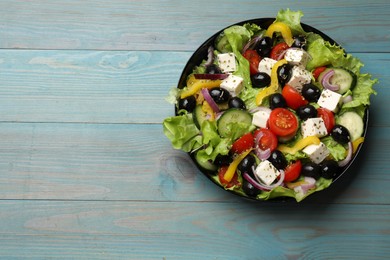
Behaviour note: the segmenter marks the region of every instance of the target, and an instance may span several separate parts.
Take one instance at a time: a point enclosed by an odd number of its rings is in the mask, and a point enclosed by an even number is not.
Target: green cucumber
[[[252,123],[252,116],[248,111],[240,109],[235,108],[231,108],[231,109],[226,110],[218,120],[217,125],[219,133],[222,137],[226,137],[230,135],[231,130],[229,125],[233,123],[240,123],[247,124],[249,127]]]
[[[329,79],[329,83],[332,85],[337,85],[339,88],[336,92],[342,95],[343,94],[347,92],[348,90],[353,88],[356,84],[357,77],[354,73],[346,69],[342,68],[337,68],[331,67],[333,68],[328,68],[321,73],[318,78],[319,83],[324,87],[322,84],[322,80],[325,74],[326,75],[330,70],[334,70],[334,75]]]
[[[207,112],[206,114],[202,109],[202,105],[197,105],[194,110],[192,116],[193,114],[193,120],[195,124],[198,128],[199,129],[201,129],[201,126],[204,121],[208,119],[206,118]]]
[[[362,118],[355,112],[349,111],[350,112],[346,112],[339,116],[336,120],[337,123],[347,128],[350,134],[351,140],[352,141],[356,140],[357,138],[361,137],[364,131],[364,123]]]

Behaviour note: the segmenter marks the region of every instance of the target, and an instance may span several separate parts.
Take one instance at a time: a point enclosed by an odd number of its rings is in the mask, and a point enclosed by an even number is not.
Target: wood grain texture
[[[179,0],[162,1],[158,0],[138,1],[114,0],[109,2],[100,0],[75,1],[56,1],[38,0],[34,1],[20,0],[2,0],[0,4],[0,16],[3,21],[0,26],[0,48],[47,49],[142,50],[194,50],[206,39],[219,30],[234,23],[245,20],[264,17],[274,17],[280,9],[285,9],[289,7],[285,1],[239,1],[227,0],[222,2],[218,1],[200,1],[184,3]],[[302,10],[305,15],[302,21],[322,30],[351,52],[380,52],[390,49],[388,29],[390,22],[388,14],[390,4],[387,0],[363,1],[334,1],[323,1],[320,9],[317,2],[294,3],[290,8],[296,10]]]

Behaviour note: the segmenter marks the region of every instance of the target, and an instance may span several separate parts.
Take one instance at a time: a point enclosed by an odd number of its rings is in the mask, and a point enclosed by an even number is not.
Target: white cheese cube
[[[221,82],[220,87],[226,89],[233,97],[238,95],[241,91],[243,87],[243,78],[241,77],[230,74],[228,77]]]
[[[342,99],[342,95],[340,94],[327,89],[324,89],[321,94],[319,100],[317,101],[318,105],[331,111],[335,113],[338,111],[339,105],[341,103]]]
[[[290,64],[300,66],[304,68],[311,59],[311,57],[305,50],[298,48],[291,48],[287,49],[284,57]]]
[[[313,144],[306,147],[302,150],[305,154],[307,154],[311,161],[317,164],[321,163],[329,154],[330,153],[325,144],[321,142],[319,145],[317,145]]]
[[[236,71],[236,62],[234,53],[223,53],[217,55],[217,59],[219,67],[223,73],[227,73]]]
[[[271,110],[262,110],[254,113],[252,119],[252,124],[258,127],[265,128],[267,128],[267,123],[270,116]]]
[[[293,66],[292,70],[291,71],[291,77],[287,84],[293,87],[294,87],[300,94],[303,87],[303,85],[311,82],[311,73],[303,68],[299,66]]]
[[[319,138],[327,135],[328,134],[327,131],[324,121],[322,118],[318,117],[319,118],[310,118],[305,121],[301,124],[301,132],[304,138],[308,136],[315,136]]]
[[[276,179],[280,174],[280,173],[272,164],[272,163],[267,160],[263,160],[265,161],[260,162],[258,166],[256,168],[254,173],[263,183],[267,185],[271,185]]]
[[[268,73],[266,74],[271,75],[272,68],[273,66],[277,61],[273,59],[265,57],[259,63],[258,67],[258,71],[261,72]]]

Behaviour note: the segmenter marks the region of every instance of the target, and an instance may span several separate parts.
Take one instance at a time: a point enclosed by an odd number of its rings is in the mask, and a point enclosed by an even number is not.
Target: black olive
[[[272,44],[272,39],[269,37],[262,37],[264,38],[260,39],[256,46],[255,45],[256,50],[261,57],[269,57],[269,55],[272,49],[273,43]]]
[[[278,169],[278,170],[282,170],[286,168],[288,164],[288,163],[284,155],[281,151],[277,150],[274,150],[271,154],[269,158],[268,157],[268,161],[270,161],[274,167]]]
[[[204,71],[208,74],[221,74],[222,72],[218,66],[214,64],[212,64],[206,67],[206,71]]]
[[[331,131],[330,135],[332,136],[335,141],[341,144],[347,144],[351,140],[349,131],[348,130],[348,129],[341,125],[335,125]]]
[[[287,107],[287,103],[282,94],[278,93],[274,93],[269,96],[269,101],[270,107],[272,110],[276,108],[280,107],[284,108]]]
[[[194,96],[189,96],[189,97],[182,99],[181,98],[178,102],[178,106],[179,110],[181,110],[183,109],[189,112],[191,112],[195,109],[196,105],[196,100]]]
[[[230,93],[226,90],[222,88],[218,87],[217,87],[209,90],[210,95],[213,99],[215,102],[215,103],[219,104],[224,103],[228,101],[230,97]]]
[[[264,72],[260,72],[251,76],[251,78],[252,84],[254,88],[262,88],[266,87],[270,84],[271,80],[270,76],[266,73]]]
[[[245,180],[243,180],[242,187],[243,190],[246,195],[253,198],[257,196],[261,191],[253,186],[252,184]]]
[[[320,167],[319,165],[312,162],[307,162],[302,165],[301,174],[304,176],[311,177],[317,180],[318,179],[321,177],[321,172]]]
[[[242,174],[246,172],[247,173],[251,176],[254,177],[254,174],[252,168],[256,166],[256,162],[255,158],[251,155],[247,155],[238,165],[237,168],[241,173]]]
[[[316,86],[310,83],[306,84],[304,84],[302,90],[302,95],[304,98],[310,102],[317,102],[320,97],[321,93],[321,90]]]
[[[321,171],[321,175],[322,177],[327,179],[331,179],[335,177],[339,174],[340,170],[340,167],[339,167],[337,162],[333,160],[325,160],[327,161],[323,161],[320,165]]]
[[[213,163],[217,166],[225,166],[230,164],[233,160],[231,156],[229,155],[224,155],[218,154],[215,159]]]
[[[305,120],[309,118],[313,118],[317,117],[317,111],[315,107],[309,104],[301,106],[297,109],[297,114],[301,120]]]
[[[246,109],[246,106],[243,100],[238,97],[234,97],[230,99],[229,99],[228,103],[228,107],[231,108]]]
[[[278,80],[280,84],[281,85],[283,86],[290,80],[291,76],[292,66],[289,64],[284,64],[280,66],[279,66],[277,70]]]
[[[296,36],[292,39],[294,39],[293,45],[292,43],[292,47],[303,48],[301,49],[306,49],[307,41],[305,36],[301,35],[300,36]]]

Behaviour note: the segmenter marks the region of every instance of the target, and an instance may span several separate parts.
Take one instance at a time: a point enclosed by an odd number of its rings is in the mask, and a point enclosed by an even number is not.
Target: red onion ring
[[[345,104],[352,101],[353,99],[354,98],[350,95],[347,96],[343,98],[343,103]]]
[[[206,67],[211,65],[213,63],[214,59],[214,50],[213,46],[209,46],[208,51],[208,56],[207,56],[208,58],[205,64]]]
[[[218,74],[211,74],[205,73],[203,74],[194,74],[195,79],[200,79],[217,80],[221,80],[225,79],[230,75],[228,74],[222,74],[224,73]]]
[[[243,48],[242,53],[244,53],[249,49],[256,45],[256,44],[262,37],[262,35],[258,35],[260,36],[257,36],[251,39]]]
[[[310,177],[304,177],[304,181],[305,183],[298,186],[294,188],[294,191],[298,193],[301,192],[304,194],[306,194],[308,190],[314,188],[316,183],[316,180],[314,178]]]
[[[258,106],[260,107],[256,107],[252,109],[248,112],[253,113],[257,112],[262,111],[266,112],[271,113],[272,110],[270,108],[262,106]]]
[[[242,176],[255,187],[258,189],[265,191],[269,191],[278,186],[282,185],[285,177],[285,174],[283,170],[280,171],[279,179],[277,183],[271,185],[267,185],[262,183],[260,179],[259,181],[258,178],[255,173],[254,175],[256,179],[256,180],[254,179],[246,172],[243,173]],[[254,167],[252,167],[252,171],[255,172]]]
[[[218,106],[213,99],[210,94],[207,88],[203,88],[201,91],[202,94],[204,98],[213,110],[215,113],[219,113],[220,111]]]
[[[263,132],[259,131],[255,136],[255,153],[257,157],[261,160],[265,160],[269,158],[271,154],[271,150],[269,148],[265,150],[262,150],[258,145],[261,139],[264,135]]]
[[[345,159],[343,160],[338,162],[338,164],[340,167],[344,167],[346,165],[351,161],[353,153],[353,147],[352,142],[348,142],[348,153]]]
[[[330,70],[326,72],[322,78],[321,83],[323,86],[323,87],[332,91],[336,91],[339,90],[339,86],[337,85],[332,85],[330,82],[331,77],[333,76],[335,72],[333,71],[335,70],[331,69]]]

